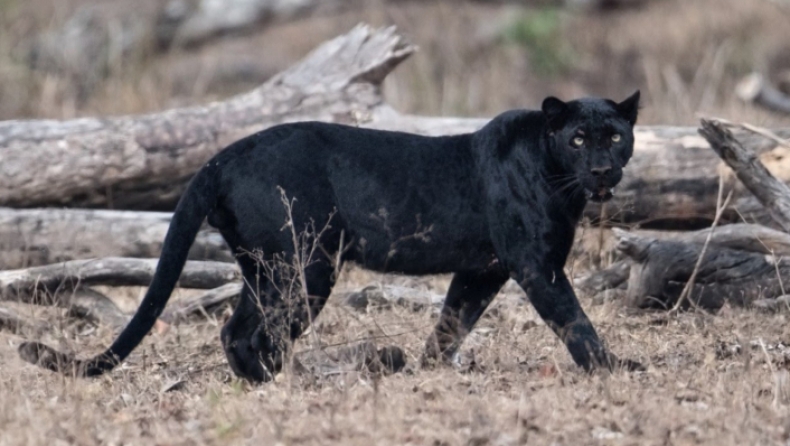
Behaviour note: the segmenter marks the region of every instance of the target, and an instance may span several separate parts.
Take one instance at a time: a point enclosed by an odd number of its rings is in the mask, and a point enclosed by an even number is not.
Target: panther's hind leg
[[[239,377],[258,382],[270,380],[271,376],[264,368],[256,350],[252,347],[251,339],[253,334],[260,324],[263,316],[260,297],[271,291],[268,289],[272,286],[267,279],[256,270],[254,263],[245,258],[240,258],[239,263],[242,269],[244,285],[238,302],[231,317],[221,329],[221,341],[229,364],[234,373]]]
[[[288,291],[299,287],[293,287],[293,281],[300,281],[300,277],[283,278],[281,274],[274,278],[271,287],[267,288],[268,293],[262,301],[263,309],[263,317],[251,336],[250,345],[262,359],[269,373],[274,375],[281,370],[290,346],[319,314],[328,299],[335,282],[335,268],[329,261],[322,259],[310,264],[304,271],[304,277],[307,287],[307,293]]]
[[[509,277],[506,271],[498,269],[484,271],[468,272],[460,272],[455,274],[451,282],[438,323],[427,341],[423,358],[423,366],[429,366],[438,362],[449,363],[467,335]]]

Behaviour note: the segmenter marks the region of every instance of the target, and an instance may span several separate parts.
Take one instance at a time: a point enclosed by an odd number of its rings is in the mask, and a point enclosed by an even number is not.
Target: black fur
[[[508,277],[517,280],[541,316],[565,343],[576,363],[589,371],[597,366],[613,367],[617,360],[606,350],[583,311],[563,270],[586,200],[607,200],[633,152],[633,131],[639,100],[639,92],[620,103],[602,99],[583,99],[569,102],[547,97],[540,111],[507,111],[475,133],[456,136],[428,137],[314,122],[278,126],[240,140],[219,153],[197,173],[176,209],[153,282],[134,319],[105,353],[83,362],[35,342],[19,347],[23,357],[50,369],[91,376],[106,372],[122,361],[142,340],[164,308],[182,270],[188,251],[204,218],[217,227],[238,258],[246,285],[234,314],[222,330],[221,339],[233,372],[252,381],[267,381],[280,369],[286,348],[319,313],[334,285],[335,258],[343,243],[342,261],[352,261],[372,270],[410,274],[454,273],[440,321],[426,346],[425,362],[448,361]],[[261,251],[266,262],[280,256],[290,262],[295,248],[280,190],[295,201],[291,212],[297,234],[311,225],[326,229],[315,242],[321,246],[305,270],[309,301],[285,302],[280,293],[285,278],[278,269],[265,275],[251,252]]]

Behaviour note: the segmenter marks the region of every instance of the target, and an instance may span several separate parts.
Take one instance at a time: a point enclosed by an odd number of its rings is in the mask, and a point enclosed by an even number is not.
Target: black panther
[[[519,110],[504,112],[475,133],[434,137],[315,122],[292,123],[274,127],[235,142],[214,157],[197,172],[175,210],[152,283],[135,316],[107,351],[89,360],[79,360],[37,342],[20,345],[21,356],[51,370],[91,377],[112,370],[141,342],[163,310],[179,278],[190,247],[205,218],[218,229],[236,256],[246,283],[238,305],[221,331],[221,341],[233,372],[253,382],[269,381],[280,370],[289,346],[318,314],[332,291],[338,263],[350,261],[373,270],[414,275],[454,273],[438,324],[427,342],[423,362],[429,364],[448,362],[504,283],[511,277],[523,288],[535,309],[566,345],[574,361],[586,370],[641,367],[635,362],[619,360],[606,349],[580,305],[563,270],[574,239],[574,233],[587,201],[608,201],[632,154],[639,99],[638,91],[622,102],[590,97],[566,102],[549,96],[539,111]],[[284,275],[275,270],[261,275],[260,262],[297,256],[293,235],[311,228],[323,228],[312,241],[320,246],[304,269],[307,298],[287,303],[282,294]],[[289,213],[283,205],[283,193],[294,203]]]

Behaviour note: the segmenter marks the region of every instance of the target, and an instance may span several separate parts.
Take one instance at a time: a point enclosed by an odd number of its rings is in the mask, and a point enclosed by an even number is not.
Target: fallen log
[[[101,259],[77,260],[18,270],[0,271],[0,299],[38,305],[53,305],[70,309],[69,315],[108,325],[114,328],[122,328],[130,318],[104,295],[87,287],[93,285],[118,286],[149,286],[158,261],[154,259],[103,258]],[[235,264],[206,261],[187,261],[177,286],[185,288],[208,289],[207,293],[174,302],[163,313],[159,319],[169,324],[179,323],[198,315],[206,315],[225,305],[233,303],[242,290],[239,271]],[[365,310],[369,308],[386,309],[397,305],[415,312],[430,309],[435,312],[440,309],[444,299],[442,295],[402,286],[369,286],[356,293],[350,293],[340,298],[342,303],[358,310]]]
[[[776,256],[790,256],[790,234],[755,224],[737,223],[728,225],[716,227],[711,236],[710,245],[718,247]],[[630,274],[630,262],[624,259],[616,262],[608,267],[577,278],[573,283],[579,288],[589,293],[596,293],[607,290],[625,287]],[[618,239],[624,234],[647,239],[703,245],[712,229],[708,228],[695,231],[673,231],[633,230],[626,233],[618,229],[613,229],[614,235]]]
[[[230,143],[262,129],[284,122],[311,120],[356,124],[382,105],[380,85],[386,75],[415,50],[391,29],[376,30],[359,25],[350,32],[318,47],[299,64],[278,75],[251,92],[205,106],[172,110],[156,114],[100,119],[87,118],[68,121],[9,121],[0,123],[0,205],[15,207],[55,206],[60,205],[133,209],[172,209],[190,176],[213,155]]]
[[[735,223],[716,227],[711,236],[710,245],[752,252],[780,256],[790,256],[790,234],[760,225],[744,223]],[[655,231],[643,230],[631,232],[641,236],[651,238],[689,243],[703,244],[711,231],[710,227],[702,230],[692,231]]]
[[[484,119],[438,118],[402,115],[391,109],[382,99],[380,85],[386,75],[415,50],[391,29],[375,30],[362,26],[317,48],[300,63],[251,92],[202,107],[194,107],[141,116],[63,121],[12,121],[0,123],[0,205],[17,207],[58,206],[171,210],[190,177],[205,161],[227,144],[249,134],[283,122],[318,120],[432,135],[471,132],[488,122]],[[613,200],[605,205],[607,218],[625,222],[640,222],[645,226],[670,226],[678,221],[683,226],[703,226],[713,219],[719,174],[718,161],[706,142],[692,127],[637,127],[635,153]],[[777,143],[744,132],[741,142],[759,153],[769,153],[774,164],[767,167],[784,181],[790,180],[790,168],[780,161],[790,158],[790,152],[776,147]],[[601,215],[600,206],[590,205],[585,213],[594,220]],[[734,198],[739,209],[750,204],[737,201],[748,194],[739,189]],[[724,217],[726,222],[738,219],[734,212]],[[782,138],[790,135],[787,130],[776,130]]]
[[[161,0],[141,2],[86,2],[75,9],[69,17],[57,26],[16,45],[32,69],[56,75],[59,81],[66,82],[78,103],[86,103],[108,78],[126,67],[159,65],[173,83],[175,89],[190,95],[196,81],[205,86],[213,84],[262,82],[277,73],[276,63],[263,56],[252,62],[248,58],[224,54],[216,62],[217,67],[204,67],[198,54],[189,54],[188,50],[232,36],[261,32],[271,25],[286,23],[309,17],[337,15],[369,8],[392,10],[399,8],[406,0]],[[511,3],[522,5],[543,6],[553,4],[553,0],[471,0],[476,2],[495,4]],[[170,53],[172,49],[179,49],[178,63],[171,65],[172,53],[165,58],[158,57],[163,53]]]
[[[692,289],[687,298],[693,305],[711,310],[717,310],[727,302],[734,305],[748,306],[757,299],[775,298],[784,294],[784,283],[790,284],[790,261],[780,257],[713,246],[709,246],[698,272]],[[675,304],[692,273],[702,250],[703,244],[660,240],[622,231],[616,231],[619,240],[617,248],[632,261],[625,304],[639,308],[670,308]]]
[[[179,323],[187,320],[191,317],[197,316],[201,316],[212,313],[215,309],[220,308],[224,305],[230,304],[237,299],[241,292],[243,285],[240,283],[228,283],[228,284],[212,289],[201,295],[196,297],[175,302],[168,307],[159,318],[169,324]]]
[[[607,268],[597,271],[574,280],[574,285],[588,293],[597,293],[608,290],[617,288],[625,285],[629,277],[630,271],[630,262],[623,260],[619,260]]]
[[[115,303],[104,295],[92,289],[85,287],[77,287],[76,289],[61,293],[49,303],[68,310],[67,316],[84,320],[96,324],[109,326],[115,330],[121,330],[128,322],[131,316],[124,314]],[[26,331],[31,331],[38,336],[46,330],[47,324],[28,317],[20,316],[16,311],[0,306],[0,329],[7,329],[13,332]]]
[[[18,209],[0,208],[0,270],[22,268],[78,259],[109,257],[156,258],[160,256],[162,244],[170,222],[171,213],[71,209]],[[230,262],[234,259],[223,239],[216,231],[208,227],[199,233],[189,253],[189,260],[212,260]]]
[[[154,259],[103,258],[101,259],[77,260],[18,270],[0,271],[0,300],[9,300],[42,305],[53,305],[78,287],[96,285],[123,286],[148,286],[152,279],[158,260]],[[227,283],[240,280],[240,274],[235,264],[207,261],[188,261],[180,277],[179,286],[186,288],[207,289],[216,288]]]
[[[123,312],[115,303],[106,296],[90,288],[84,287],[80,287],[70,292],[62,293],[57,300],[58,306],[68,308],[68,316],[86,320],[95,324],[106,325],[117,331],[125,327],[131,317]]]

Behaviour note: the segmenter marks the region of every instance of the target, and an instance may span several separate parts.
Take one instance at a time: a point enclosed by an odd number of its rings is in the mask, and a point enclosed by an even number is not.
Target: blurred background
[[[140,113],[216,100],[249,90],[295,62],[321,42],[344,33],[362,21],[378,26],[394,24],[420,51],[388,77],[384,85],[386,99],[401,112],[434,115],[490,116],[509,108],[536,108],[547,94],[568,98],[591,95],[622,99],[640,87],[644,96],[641,124],[694,124],[700,113],[767,126],[788,126],[790,117],[760,110],[739,100],[734,93],[735,84],[747,73],[760,72],[780,89],[790,92],[790,2],[778,0],[498,0],[0,0],[0,119],[53,118]]]

